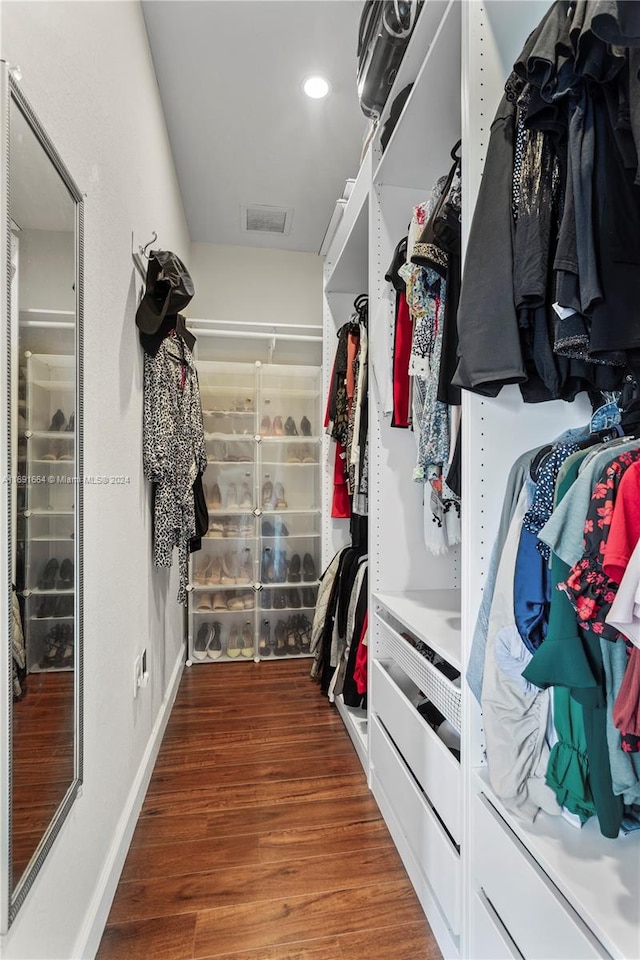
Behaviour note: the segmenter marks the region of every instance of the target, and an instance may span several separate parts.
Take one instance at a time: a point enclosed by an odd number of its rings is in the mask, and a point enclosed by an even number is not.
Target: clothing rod
[[[272,323],[265,321],[242,321],[215,319],[185,318],[186,324],[222,324],[226,326],[236,326],[247,327],[245,326],[285,329],[298,329],[321,330],[322,326],[318,324],[292,323]]]
[[[260,331],[255,332],[245,331],[238,331],[197,329],[193,332],[200,338],[206,336],[210,337],[233,338],[263,339],[270,340],[294,342],[322,342],[322,337],[318,336],[287,334],[268,333]]]

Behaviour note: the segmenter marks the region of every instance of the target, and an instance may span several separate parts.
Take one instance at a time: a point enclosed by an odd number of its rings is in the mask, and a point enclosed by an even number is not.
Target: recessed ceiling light
[[[330,85],[326,79],[320,76],[313,76],[306,79],[303,85],[303,89],[306,95],[314,99],[320,99],[326,97],[330,90]]]

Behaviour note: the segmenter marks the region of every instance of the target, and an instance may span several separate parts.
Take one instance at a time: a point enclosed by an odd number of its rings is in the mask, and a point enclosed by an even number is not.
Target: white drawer
[[[521,954],[483,891],[479,891],[473,896],[470,908],[470,931],[469,956],[477,960],[523,960]]]
[[[473,871],[475,881],[482,887],[522,955],[528,960],[588,960],[610,957],[578,915],[516,836],[485,794],[481,793],[472,801]]]
[[[461,772],[459,763],[422,717],[389,673],[389,665],[375,660],[372,665],[370,707],[380,719],[415,777],[435,808],[456,842],[460,843],[461,829]]]
[[[461,865],[459,856],[454,846],[418,788],[388,736],[374,715],[370,720],[370,756],[372,767],[372,788],[375,796],[381,790],[407,840],[415,860],[429,884],[453,933],[459,935],[460,928]]]
[[[379,659],[389,659],[398,665],[454,727],[457,731],[461,731],[461,688],[451,681],[426,658],[419,653],[392,625],[376,614],[372,617],[374,636],[380,651]]]

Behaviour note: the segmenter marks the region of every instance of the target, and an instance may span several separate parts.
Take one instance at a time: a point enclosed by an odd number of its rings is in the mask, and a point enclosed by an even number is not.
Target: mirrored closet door
[[[2,849],[2,930],[6,929],[17,912],[47,854],[77,793],[82,779],[82,595],[82,463],[81,448],[82,412],[82,196],[8,66],[2,63],[2,173],[3,253],[2,340],[6,345],[2,369],[4,413],[2,418],[3,536],[2,582],[7,703],[2,732],[2,828],[9,842]]]

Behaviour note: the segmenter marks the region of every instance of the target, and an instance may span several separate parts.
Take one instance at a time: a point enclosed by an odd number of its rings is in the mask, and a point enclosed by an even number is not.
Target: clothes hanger
[[[461,146],[462,141],[459,139],[451,150],[450,155],[453,160],[457,162],[461,161],[461,156],[459,153]]]

